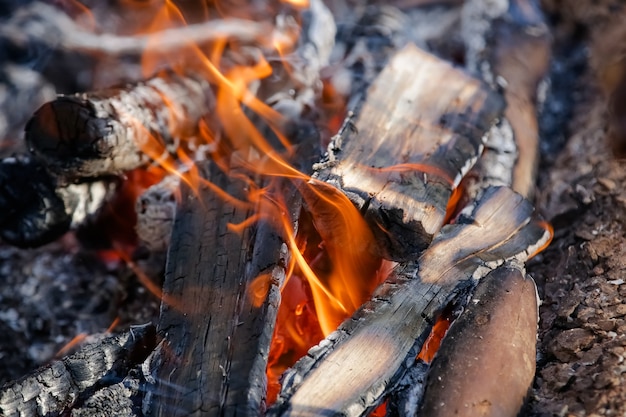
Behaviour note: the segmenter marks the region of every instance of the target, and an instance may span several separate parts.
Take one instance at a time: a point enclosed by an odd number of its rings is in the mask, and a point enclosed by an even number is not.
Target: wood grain
[[[452,191],[475,162],[483,149],[483,138],[503,109],[503,99],[485,84],[460,70],[412,45],[408,45],[394,56],[369,89],[361,108],[354,111],[356,115],[330,145],[326,163],[319,165],[316,178],[332,184],[345,193],[363,213],[375,233],[384,257],[396,260],[416,259],[442,226],[446,213],[447,204]]]

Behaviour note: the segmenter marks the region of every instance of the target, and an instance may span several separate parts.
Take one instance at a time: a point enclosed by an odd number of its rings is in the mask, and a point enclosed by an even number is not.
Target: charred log
[[[277,218],[264,220],[252,229],[247,228],[238,233],[228,225],[243,223],[252,214],[250,205],[238,204],[237,200],[246,201],[245,184],[229,178],[213,164],[208,164],[202,172],[206,179],[230,195],[227,201],[203,186],[197,191],[198,197],[193,196],[191,190],[184,190],[182,207],[178,210],[168,259],[159,332],[166,340],[157,374],[159,396],[154,399],[154,414],[159,415],[257,415],[264,405],[267,358],[279,297],[279,287],[284,278],[288,254],[282,237],[270,226]]]
[[[86,395],[88,396],[99,386],[110,384],[114,381],[123,379],[126,372],[135,364],[141,363],[155,346],[155,334],[154,327],[150,325],[132,327],[128,332],[118,335],[103,337],[85,346],[74,354],[45,366],[34,373],[19,380],[0,387],[0,412],[4,416],[57,416],[61,414]]]
[[[0,234],[1,238],[11,244],[22,247],[32,247],[39,246],[57,239],[71,228],[81,224],[89,217],[95,215],[106,201],[114,194],[119,182],[117,178],[107,178],[75,184],[59,184],[56,178],[45,169],[38,160],[28,156],[19,156],[0,160]]]
[[[282,393],[269,415],[298,415],[335,414],[358,416],[373,408],[399,380],[415,357],[438,314],[451,301],[467,295],[477,281],[507,260],[522,262],[549,239],[549,233],[540,225],[529,220],[533,210],[530,203],[507,188],[494,188],[487,190],[482,200],[459,217],[456,224],[445,227],[417,262],[410,262],[397,266],[389,280],[376,291],[371,301],[362,306],[353,317],[342,324],[339,329],[314,348],[289,371],[284,376]]]
[[[140,56],[147,48],[153,35],[133,36],[123,36],[107,33],[96,33],[84,29],[61,10],[43,2],[35,2],[15,11],[11,19],[0,27],[0,42],[14,48],[24,48],[43,47],[49,50],[62,50],[95,55],[120,56]],[[257,41],[269,44],[272,37],[280,34],[273,31],[268,24],[239,19],[226,19],[224,20],[213,20],[202,23],[174,29],[165,30],[158,34],[160,51],[167,52],[186,47],[192,42],[201,45],[224,39],[234,39],[246,43]]]
[[[354,119],[347,120],[347,125],[329,146],[327,160],[316,168],[315,178],[331,184],[346,194],[363,213],[380,243],[380,250],[387,258],[396,260],[415,259],[421,250],[425,249],[444,222],[449,197],[463,176],[476,161],[483,148],[484,136],[501,112],[503,105],[501,97],[484,84],[441,60],[412,46],[408,46],[396,55],[368,91],[367,98]],[[320,219],[329,224],[319,225],[318,230],[322,233],[333,230],[332,219]]]
[[[154,159],[172,150],[178,139],[198,133],[200,121],[214,108],[214,95],[207,81],[198,78],[167,74],[132,86],[70,96],[59,96],[56,100],[43,105],[28,123],[26,129],[26,140],[31,151],[43,161],[49,170],[68,181],[80,178],[119,174],[146,164],[151,159],[146,150],[150,150]]]

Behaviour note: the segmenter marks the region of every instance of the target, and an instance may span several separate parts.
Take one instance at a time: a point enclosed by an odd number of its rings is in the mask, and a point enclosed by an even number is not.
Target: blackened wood
[[[56,177],[48,172],[38,160],[29,156],[21,155],[0,160],[0,235],[4,241],[20,247],[36,247],[53,241],[72,228],[80,225],[96,214],[115,192],[118,187],[119,179],[110,177],[73,184],[60,184]]]
[[[367,92],[367,98],[348,125],[331,143],[327,161],[318,166],[315,177],[333,185],[346,194],[363,213],[380,243],[380,251],[388,258],[396,260],[416,259],[442,226],[449,198],[453,189],[476,161],[483,148],[483,138],[503,109],[502,98],[482,82],[469,76],[451,65],[413,46],[409,45],[395,55]],[[332,230],[332,219],[322,219],[330,224],[316,227],[323,234],[325,230]]]
[[[420,413],[427,416],[507,416],[514,417],[518,415],[534,379],[538,314],[538,298],[534,282],[519,265],[505,264],[486,275],[478,284],[465,310],[449,329],[435,358],[430,372]]]
[[[181,76],[170,73],[134,85],[95,92],[67,96],[63,95],[39,108],[27,125],[25,138],[31,151],[44,161],[47,168],[57,175],[70,180],[79,178],[118,174],[147,164],[151,159],[144,149],[149,149],[154,159],[167,152],[175,150],[177,140],[198,133],[200,120],[214,109],[214,96],[207,81],[190,76]]]
[[[0,387],[0,414],[7,417],[20,416],[52,417],[60,415],[74,404],[84,395],[89,395],[89,391],[103,384],[109,384],[113,381],[122,379],[127,371],[135,364],[141,363],[155,346],[155,329],[152,325],[134,326],[123,334],[104,337],[84,346],[76,353],[48,365],[23,378]]]
[[[272,225],[280,224],[280,213],[260,213],[271,217],[238,233],[228,225],[241,223],[253,214],[251,206],[234,203],[235,199],[246,201],[246,183],[229,177],[210,162],[201,169],[204,178],[230,195],[226,200],[204,185],[195,193],[188,189],[183,190],[182,203],[177,212],[168,258],[159,331],[166,341],[160,359],[162,363],[157,372],[157,391],[153,411],[155,415],[167,416],[184,415],[258,415],[264,407],[267,359],[280,297],[279,286],[284,279],[288,253],[282,236],[274,230]],[[296,213],[284,213],[292,216]]]
[[[456,224],[445,227],[418,261],[401,264],[392,272],[391,278],[376,291],[371,301],[362,306],[356,313],[297,363],[292,370],[286,372],[283,379],[283,388],[277,402],[270,411],[271,416],[341,415],[350,416],[362,415],[374,407],[402,376],[408,366],[413,363],[418,352],[438,314],[449,302],[468,294],[475,282],[508,259],[522,262],[549,238],[549,234],[539,225],[529,220],[533,210],[529,202],[507,188],[491,188],[486,191],[481,201],[460,215]]]

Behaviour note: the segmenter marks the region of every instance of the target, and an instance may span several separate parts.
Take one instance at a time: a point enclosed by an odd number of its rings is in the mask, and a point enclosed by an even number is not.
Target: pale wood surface
[[[415,259],[441,227],[445,218],[447,203],[452,191],[476,161],[483,148],[483,138],[503,109],[503,99],[485,84],[460,70],[412,45],[408,45],[394,56],[370,88],[362,107],[355,110],[356,116],[329,147],[328,161],[318,167],[317,178],[334,185],[341,190],[362,210],[381,244],[381,253],[393,260]]]

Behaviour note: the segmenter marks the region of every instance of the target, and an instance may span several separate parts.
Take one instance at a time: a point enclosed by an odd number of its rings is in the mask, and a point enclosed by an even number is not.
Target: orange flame
[[[288,163],[292,149],[282,130],[286,122],[285,117],[259,99],[253,90],[256,84],[273,73],[272,66],[261,53],[253,55],[226,39],[202,47],[191,42],[182,46],[174,55],[159,50],[160,31],[186,24],[183,15],[171,0],[166,0],[150,25],[143,32],[153,34],[151,45],[142,60],[143,74],[148,77],[166,66],[181,74],[189,70],[205,78],[213,87],[216,98],[215,117],[219,128],[203,121],[198,127],[198,138],[211,149],[214,161],[225,172],[245,180],[248,201],[237,200],[213,184],[200,178],[190,161],[190,157],[181,152],[175,156],[170,154],[160,138],[153,137],[146,129],[139,147],[154,161],[166,170],[179,175],[195,189],[201,184],[210,188],[217,196],[235,205],[255,208],[255,214],[242,223],[229,225],[229,230],[238,233],[259,220],[272,221],[277,229],[282,230],[291,253],[291,259],[281,290],[282,298],[269,357],[268,372],[269,386],[268,399],[277,393],[279,375],[354,312],[370,295],[373,290],[386,276],[390,264],[373,254],[374,237],[358,210],[345,196],[332,187],[300,172]],[[308,228],[308,232],[296,236],[293,222],[279,193],[278,179],[291,179],[301,191],[310,213],[309,225],[305,226],[307,214],[300,222],[299,229]],[[271,275],[262,274],[251,283],[247,291],[252,304],[261,306],[274,282]],[[292,51],[296,38],[288,36],[274,39],[272,46],[281,57]],[[261,189],[252,178],[258,174],[273,180]],[[279,149],[257,128],[262,123],[270,130]],[[308,7],[308,0],[289,0],[289,5],[297,9]],[[176,102],[164,96],[162,101],[176,114]],[[247,112],[253,113],[261,122],[252,122]],[[284,70],[289,75],[290,69],[285,61]],[[181,174],[181,161],[186,172]],[[241,178],[246,172],[249,178]]]

